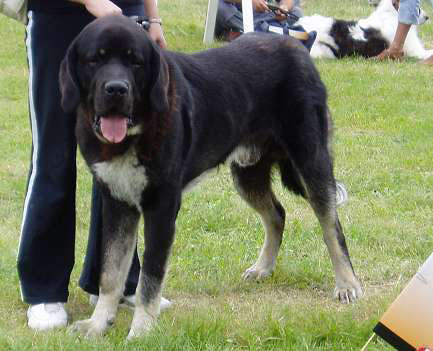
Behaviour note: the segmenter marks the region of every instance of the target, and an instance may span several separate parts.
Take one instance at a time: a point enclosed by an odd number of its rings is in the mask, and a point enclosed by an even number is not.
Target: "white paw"
[[[135,320],[133,320],[130,331],[129,332],[127,338],[127,340],[131,340],[145,335],[150,332],[153,326],[154,322],[152,318],[147,318],[143,320],[140,323]]]
[[[363,293],[360,285],[358,281],[355,281],[351,282],[337,283],[337,286],[335,287],[334,294],[334,298],[339,300],[341,302],[347,304],[354,302],[358,299],[362,297]]]
[[[271,275],[273,271],[273,267],[261,267],[255,264],[249,268],[245,271],[243,275],[243,279],[248,280],[261,280]]]
[[[84,320],[78,321],[72,324],[68,329],[70,332],[77,333],[85,337],[93,337],[102,336],[108,327],[109,325],[106,323],[97,323],[93,320],[91,319],[88,319]]]

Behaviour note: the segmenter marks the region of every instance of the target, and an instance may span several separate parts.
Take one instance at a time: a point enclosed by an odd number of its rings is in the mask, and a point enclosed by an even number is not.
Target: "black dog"
[[[103,188],[103,257],[99,299],[91,319],[74,323],[73,328],[86,335],[100,335],[113,323],[136,242],[136,231],[140,215],[144,217],[145,250],[136,298],[136,306],[129,337],[140,335],[149,329],[159,313],[161,288],[174,235],[176,217],[181,204],[182,191],[202,173],[229,160],[236,188],[243,199],[261,215],[265,229],[265,242],[257,262],[245,272],[245,278],[261,279],[273,271],[282,236],[286,213],[271,189],[271,169],[274,165],[279,169],[284,187],[308,199],[320,222],[336,274],[335,296],[345,302],[353,301],[363,293],[353,271],[336,210],[336,188],[329,146],[331,123],[328,113],[326,91],[307,51],[296,40],[272,34],[249,34],[223,47],[189,55],[161,50],[150,40],[144,30],[130,19],[122,16],[112,16],[96,20],[86,27],[71,45],[61,67],[60,78],[63,108],[67,111],[77,110],[77,139],[82,153],[92,172]]]

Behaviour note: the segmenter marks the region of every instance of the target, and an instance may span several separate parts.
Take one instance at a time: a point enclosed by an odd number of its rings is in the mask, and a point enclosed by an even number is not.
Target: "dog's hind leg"
[[[259,256],[255,264],[245,271],[243,277],[246,279],[261,279],[268,276],[273,272],[276,262],[277,255],[281,244],[285,221],[285,211],[271,190],[271,161],[265,157],[253,166],[243,167],[234,161],[231,165],[231,170],[235,186],[241,197],[254,209],[259,213],[265,229],[265,236],[264,243]]]
[[[354,301],[362,295],[362,290],[353,270],[345,240],[336,209],[336,183],[334,178],[332,160],[328,149],[327,130],[326,123],[323,122],[322,133],[311,133],[311,129],[300,131],[291,134],[290,143],[286,146],[289,157],[286,161],[280,162],[280,168],[283,184],[291,190],[295,189],[308,200],[314,210],[323,231],[324,240],[327,246],[335,272],[336,280],[335,297],[344,302]],[[293,174],[285,174],[291,170]]]
[[[102,335],[114,322],[119,301],[122,296],[137,240],[137,227],[139,219],[139,212],[134,208],[123,202],[115,200],[108,194],[103,194],[103,223],[102,254],[101,270],[99,288],[99,297],[93,313],[90,319],[75,322],[71,327],[72,331],[77,332],[88,337]]]
[[[336,209],[336,185],[335,180],[332,174],[332,165],[326,151],[323,155],[314,159],[304,160],[293,167],[299,171],[299,179],[304,188],[304,195],[312,206],[319,221],[323,232],[324,240],[327,246],[335,272],[336,280],[336,287],[334,293],[334,297],[345,303],[351,302],[362,296],[362,290],[353,270],[343,232],[338,217]],[[284,174],[282,174],[284,184]]]

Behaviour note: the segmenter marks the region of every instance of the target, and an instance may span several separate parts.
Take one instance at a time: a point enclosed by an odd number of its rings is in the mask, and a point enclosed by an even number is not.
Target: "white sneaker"
[[[68,316],[63,303],[57,302],[59,303],[43,303],[30,306],[27,311],[28,325],[31,329],[42,331],[60,327],[66,326],[68,318]]]
[[[135,295],[129,295],[121,298],[119,304],[120,307],[125,307],[130,309],[134,309],[135,307]],[[167,299],[161,296],[160,309],[162,311],[171,307],[172,303],[172,302]],[[89,304],[95,306],[98,300],[98,295],[96,295],[90,294],[89,299]]]
[[[169,300],[163,297],[161,297],[160,308],[161,312],[162,311],[171,307],[173,303]]]
[[[348,195],[347,191],[343,183],[337,181],[336,184],[336,205],[337,207],[342,205],[348,201]]]

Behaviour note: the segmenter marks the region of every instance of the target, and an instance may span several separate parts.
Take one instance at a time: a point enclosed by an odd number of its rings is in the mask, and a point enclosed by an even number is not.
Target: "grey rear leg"
[[[314,209],[322,228],[323,232],[324,240],[327,246],[335,272],[336,282],[336,286],[334,292],[334,297],[345,303],[352,302],[361,297],[363,293],[360,284],[355,275],[352,264],[350,260],[349,254],[342,228],[337,214],[335,196],[336,192],[335,182],[328,185],[328,205],[320,201],[320,198],[316,197],[317,193],[309,199],[310,203]],[[315,193],[311,189],[307,191],[310,194]],[[326,194],[321,194],[321,196],[326,196]]]
[[[323,236],[334,268],[336,280],[336,285],[334,293],[334,297],[345,303],[351,302],[362,296],[362,289],[355,275],[349,255],[343,231],[341,227],[336,209],[336,184],[332,170],[332,163],[326,149],[321,149],[322,154],[317,156],[313,159],[304,158],[297,163],[293,162],[289,167],[281,167],[283,183],[288,177],[283,172],[291,168],[295,177],[291,176],[291,179],[297,178],[297,183],[301,185],[302,189],[301,194],[307,199],[314,210],[319,221],[323,232]],[[289,160],[285,161],[290,164]]]
[[[265,236],[264,243],[257,260],[255,264],[246,270],[243,276],[246,279],[262,279],[270,275],[274,270],[279,249],[281,244],[285,221],[285,211],[271,190],[271,162],[264,158],[256,164],[248,167],[239,166],[235,161],[231,165],[231,170],[233,177],[235,187],[240,195],[251,207],[257,211],[261,218],[265,231]]]

